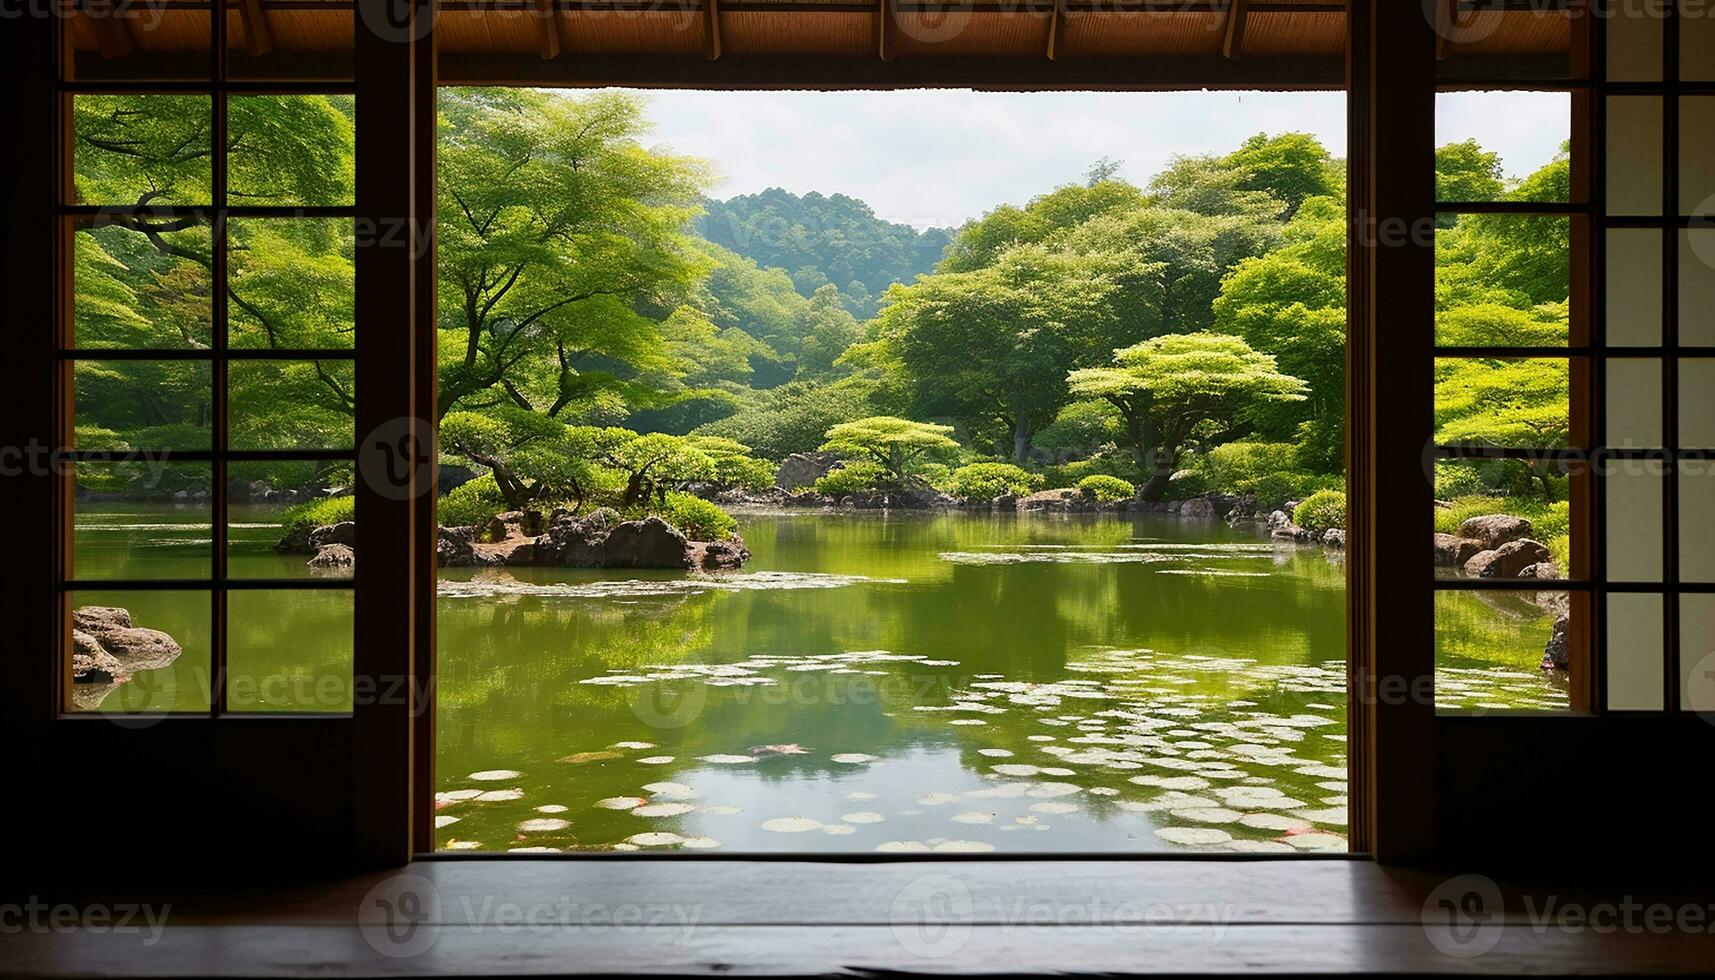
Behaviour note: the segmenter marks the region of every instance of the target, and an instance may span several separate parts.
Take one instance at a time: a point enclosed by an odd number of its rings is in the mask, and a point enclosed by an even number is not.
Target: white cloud
[[[1344,95],[1336,92],[1000,93],[944,89],[894,92],[726,92],[663,90],[643,92],[654,127],[649,143],[713,161],[721,180],[711,191],[721,198],[778,186],[794,192],[843,193],[867,201],[882,217],[922,227],[956,225],[1003,203],[1021,203],[1057,185],[1076,181],[1101,156],[1124,160],[1123,177],[1143,184],[1176,154],[1224,153],[1257,132],[1305,131],[1314,134],[1338,157],[1345,154]],[[1509,174],[1525,174],[1550,158],[1567,135],[1567,96],[1537,93],[1443,95],[1438,105],[1438,142],[1474,137],[1502,154]]]

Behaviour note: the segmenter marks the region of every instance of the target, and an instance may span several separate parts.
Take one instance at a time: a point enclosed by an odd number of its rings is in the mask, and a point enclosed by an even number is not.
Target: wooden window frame
[[[55,524],[64,530],[58,542],[55,616],[69,625],[73,595],[80,591],[207,592],[210,598],[208,718],[276,718],[335,717],[339,712],[231,711],[228,700],[228,593],[249,590],[353,590],[354,579],[232,577],[229,573],[229,463],[281,461],[355,462],[357,449],[234,450],[228,446],[229,368],[235,364],[284,360],[357,362],[358,349],[233,348],[229,342],[229,220],[314,218],[358,220],[357,206],[232,206],[228,202],[228,97],[355,94],[355,83],[242,80],[229,77],[228,16],[210,16],[207,79],[172,81],[76,79],[71,39],[63,30],[57,44],[58,144],[67,148],[55,179],[59,282],[55,330],[56,384],[64,406],[55,426],[59,464],[171,461],[210,465],[211,575],[205,579],[79,579],[73,564],[74,478],[61,474]],[[211,232],[211,345],[207,348],[79,348],[74,333],[75,284],[70,273],[78,231],[113,215],[148,217],[190,215]],[[83,95],[174,95],[207,97],[210,102],[210,200],[206,205],[142,207],[76,203],[72,185],[73,101]],[[133,452],[74,449],[74,371],[78,361],[190,361],[210,365],[210,450],[162,450],[150,446]],[[100,713],[71,711],[70,628],[66,628],[57,643],[56,710],[67,718],[93,718]],[[183,712],[143,712],[130,720],[148,724]]]
[[[1419,5],[1391,0],[1351,0],[1348,11],[1348,493],[1351,503],[1348,568],[1349,753],[1353,852],[1390,864],[1426,860],[1434,854],[1437,724],[1431,702],[1408,693],[1433,682],[1433,595],[1417,576],[1431,527],[1432,495],[1418,450],[1432,437],[1433,247],[1422,242],[1384,248],[1366,244],[1377,222],[1434,223],[1434,94],[1452,82],[1437,77],[1434,33]],[[401,37],[385,38],[358,27],[354,63],[358,110],[357,221],[405,224],[409,248],[359,248],[357,256],[357,463],[361,474],[376,432],[406,438],[418,454],[434,460],[434,90],[438,77],[426,2],[390,13],[387,0],[357,0],[360,21],[397,24]],[[406,697],[356,704],[350,716],[277,728],[265,717],[205,727],[213,715],[189,717],[197,732],[223,729],[269,742],[312,736],[351,749],[351,862],[393,867],[432,847],[434,555],[433,465],[413,469],[404,487],[360,478],[357,504],[369,556],[356,572],[356,672],[359,677],[405,679]],[[13,289],[4,301],[12,324],[56,322],[66,283],[60,250],[41,247],[60,219],[44,189],[55,186],[70,163],[46,35],[56,24],[11,24],[4,43],[21,137],[53,148],[28,160],[5,190],[18,230],[4,241],[10,272],[21,283],[55,282],[54,290]],[[996,64],[941,67],[892,62],[830,68],[826,59],[775,60],[772,80],[735,60],[691,60],[656,84],[707,88],[724,71],[734,88],[809,87],[1158,88],[1200,87],[1153,63],[1138,71]],[[68,526],[26,521],[13,595],[29,607],[55,610],[29,620],[7,659],[0,697],[0,726],[18,738],[42,737],[56,722],[64,667],[38,654],[65,645],[66,611],[57,596]],[[23,446],[64,431],[69,407],[63,382],[33,366],[59,363],[57,332],[14,330],[16,412],[7,419],[4,444]],[[5,481],[0,497],[11,513],[64,513],[65,481],[33,475]],[[585,65],[590,86],[636,81],[610,59]],[[92,744],[119,745],[131,733],[79,724]],[[1601,85],[1553,82],[1597,98]],[[1341,87],[1320,75],[1295,87]],[[1267,74],[1261,60],[1245,60],[1243,70]],[[1514,79],[1495,79],[1492,87],[1530,87]],[[660,59],[630,70],[661,71]],[[185,727],[177,717],[161,729]]]

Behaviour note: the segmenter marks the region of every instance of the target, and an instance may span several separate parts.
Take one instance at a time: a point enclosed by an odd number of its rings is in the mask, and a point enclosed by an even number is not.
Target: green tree
[[[456,411],[442,417],[439,430],[442,452],[488,469],[508,509],[517,510],[539,500],[566,499],[581,507],[594,474],[592,459],[600,446],[599,430],[570,426],[541,414],[513,407],[502,407],[483,413]]]
[[[908,287],[895,287],[880,320],[880,335],[910,384],[915,414],[950,417],[986,439],[1004,440],[1015,464],[1027,461],[1035,432],[1051,423],[1066,400],[1065,373],[1115,346],[1115,320],[1106,302],[1113,285],[1098,261],[1037,246],[1018,246],[1001,255],[994,265],[970,272],[936,274]]]
[[[1567,447],[1570,438],[1569,375],[1565,361],[1481,359],[1439,359],[1435,366],[1435,437],[1436,443],[1488,447],[1557,449]],[[1527,480],[1536,483],[1549,503],[1555,499],[1554,479],[1564,475],[1561,465],[1549,460],[1527,460],[1516,464]]]
[[[445,89],[441,95],[439,241],[442,348],[440,411],[510,404],[556,418],[612,394],[627,403],[648,393],[625,382],[658,364],[664,353],[656,323],[637,309],[644,301],[695,282],[705,265],[683,229],[695,212],[707,175],[697,161],[644,150],[638,141],[645,128],[640,100],[624,93],[606,93],[576,98],[525,89]]]
[[[1274,357],[1257,352],[1238,337],[1205,332],[1162,336],[1115,352],[1113,366],[1072,371],[1068,381],[1074,397],[1107,400],[1125,420],[1125,437],[1147,482],[1141,495],[1150,500],[1160,500],[1182,450],[1194,440],[1207,447],[1244,435],[1251,412],[1270,403],[1305,399],[1308,386],[1299,379],[1278,372]]]
[[[876,416],[833,426],[827,431],[822,450],[865,459],[883,467],[888,478],[894,481],[904,480],[910,475],[914,466],[924,458],[948,453],[958,449],[958,443],[951,438],[951,427],[913,421],[891,416]]]

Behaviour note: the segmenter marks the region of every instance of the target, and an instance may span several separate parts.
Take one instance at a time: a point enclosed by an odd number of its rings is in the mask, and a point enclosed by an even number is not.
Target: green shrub
[[[309,534],[318,527],[355,520],[355,498],[349,495],[318,499],[289,507],[281,513],[281,535],[275,546],[279,550],[288,552],[308,550]]]
[[[1457,498],[1481,495],[1488,491],[1489,486],[1476,466],[1465,460],[1437,460],[1434,469],[1434,495],[1437,500],[1450,501]]]
[[[852,460],[815,481],[813,488],[815,492],[835,497],[841,497],[852,494],[870,492],[877,489],[887,477],[886,470],[877,463],[860,460]]]
[[[962,466],[952,472],[942,488],[952,496],[970,499],[990,500],[1006,494],[1025,495],[1042,485],[1042,478],[1013,464],[993,462],[980,462]]]
[[[1042,475],[1047,487],[1065,487],[1074,486],[1085,477],[1097,474],[1119,477],[1123,479],[1136,474],[1137,468],[1132,457],[1126,454],[1099,455],[1066,463],[1044,467]]]
[[[1276,507],[1291,499],[1303,499],[1319,490],[1343,487],[1343,477],[1338,474],[1313,473],[1300,467],[1297,447],[1293,443],[1233,442],[1216,447],[1202,458],[1200,467],[1213,491],[1240,494],[1253,493],[1264,508]]]
[[[448,527],[467,526],[483,526],[493,516],[506,510],[506,504],[492,475],[485,474],[454,488],[439,498],[437,506],[437,519],[440,524]]]
[[[738,521],[715,504],[688,493],[674,491],[666,494],[665,505],[657,509],[658,515],[681,530],[690,540],[713,541],[725,539],[737,531]]]
[[[1135,495],[1136,489],[1132,483],[1117,477],[1101,474],[1086,476],[1078,482],[1076,489],[1100,502],[1114,502],[1129,499]]]
[[[1346,521],[1346,498],[1344,492],[1336,490],[1320,490],[1312,494],[1293,510],[1293,520],[1295,524],[1314,533],[1319,533],[1332,528],[1344,528]]]
[[[297,530],[308,531],[314,528],[355,520],[355,496],[346,495],[319,499],[288,507],[281,515],[282,531],[287,534]]]

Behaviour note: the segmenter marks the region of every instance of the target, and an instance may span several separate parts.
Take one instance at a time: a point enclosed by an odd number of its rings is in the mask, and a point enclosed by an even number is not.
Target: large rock
[[[108,684],[122,682],[129,676],[124,664],[115,656],[104,648],[95,637],[75,628],[72,633],[72,671],[74,684],[99,683]]]
[[[1095,501],[1075,488],[1056,488],[1037,492],[1020,498],[1017,503],[1017,509],[1022,512],[1038,511],[1053,512],[1080,512],[1095,509]]]
[[[1434,538],[1434,563],[1439,566],[1461,568],[1474,556],[1485,549],[1479,541],[1444,533],[1435,533]]]
[[[443,527],[438,528],[437,549],[438,564],[443,567],[466,567],[478,564],[474,549],[474,544],[479,534],[479,529],[474,526]]]
[[[782,490],[791,491],[803,486],[807,486],[831,472],[839,462],[839,457],[828,453],[795,453],[788,456],[782,462],[776,473],[775,485]]]
[[[1179,507],[1178,515],[1182,519],[1209,520],[1215,519],[1217,515],[1214,503],[1207,498],[1195,497],[1184,500]]]
[[[1333,548],[1344,549],[1346,541],[1345,529],[1337,528],[1329,528],[1323,534],[1321,540],[1325,546]]]
[[[114,629],[131,628],[135,625],[128,610],[118,607],[96,606],[82,606],[73,610],[73,618],[74,630],[81,630],[99,638],[99,634]]]
[[[1469,518],[1460,525],[1457,536],[1478,541],[1484,550],[1495,550],[1508,543],[1530,537],[1533,532],[1532,526],[1528,520],[1510,515],[1496,514]]]
[[[321,546],[317,552],[307,563],[313,569],[325,571],[337,571],[354,569],[355,563],[355,551],[349,544],[331,543]]]
[[[736,535],[728,539],[714,542],[690,542],[691,555],[694,566],[709,571],[726,571],[739,569],[749,559],[750,554],[742,539]]]
[[[619,514],[609,508],[601,508],[588,515],[580,517],[564,510],[556,510],[550,515],[547,530],[537,541],[536,557],[541,563],[570,567],[589,568],[602,566],[604,560],[603,545],[613,526],[619,522]]]
[[[486,540],[493,542],[507,541],[513,539],[534,537],[542,533],[542,513],[534,510],[521,510],[502,513],[491,518],[486,527],[484,533]]]
[[[1507,542],[1498,548],[1482,551],[1471,557],[1463,566],[1463,572],[1468,578],[1517,578],[1525,568],[1552,561],[1552,555],[1546,547],[1535,541],[1526,539]]]
[[[168,634],[159,630],[134,626],[129,611],[118,607],[86,606],[73,610],[73,630],[84,634],[117,660],[127,675],[137,671],[159,669],[172,663],[182,654],[182,647]],[[93,649],[86,646],[85,653],[93,653]]]
[[[319,551],[329,545],[336,544],[354,548],[356,541],[356,522],[347,521],[316,528],[310,532],[308,543],[313,550]]]
[[[691,568],[691,561],[687,540],[682,533],[659,517],[651,516],[641,520],[625,522],[617,525],[607,535],[602,546],[602,567],[662,569]]]
[[[1568,671],[1570,667],[1570,611],[1562,611],[1555,616],[1550,637],[1546,644],[1540,669],[1554,671]]]

